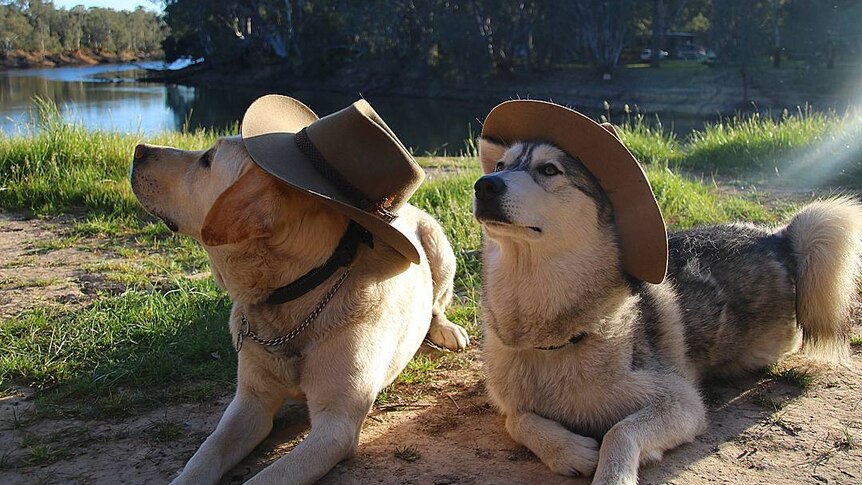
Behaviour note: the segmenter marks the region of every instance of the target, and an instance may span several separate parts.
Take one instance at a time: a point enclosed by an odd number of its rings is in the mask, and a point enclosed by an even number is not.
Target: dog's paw
[[[465,350],[469,345],[469,336],[464,328],[447,320],[437,319],[431,326],[429,330],[429,337],[432,342],[437,345],[453,351],[458,351]]]
[[[567,440],[552,452],[542,457],[543,462],[554,472],[561,475],[577,477],[584,477],[592,475],[596,470],[599,454],[599,443],[594,439],[578,435],[572,434]]]

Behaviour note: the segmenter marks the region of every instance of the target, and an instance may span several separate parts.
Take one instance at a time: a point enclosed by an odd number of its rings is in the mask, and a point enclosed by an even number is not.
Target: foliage
[[[80,5],[70,9],[56,8],[51,1],[31,0],[27,1],[0,1],[0,52],[5,56],[16,50],[38,53],[43,55],[65,51],[75,51],[86,48],[100,51],[111,52],[129,51],[150,53],[159,52],[167,31],[158,15],[141,7],[131,12],[97,7],[86,9]]]
[[[512,75],[586,61],[607,74],[623,59],[635,59],[643,47],[652,47],[656,58],[660,46],[668,48],[664,35],[685,30],[699,35],[693,46],[713,49],[721,61],[747,67],[752,60],[785,48],[788,55],[816,62],[838,52],[851,59],[862,49],[862,8],[853,0],[652,0],[648,2],[595,0],[541,0],[397,1],[373,0],[355,3],[345,0],[166,0],[165,19],[172,32],[163,45],[169,59],[187,56],[204,59],[219,70],[238,70],[248,66],[274,64],[297,76],[318,76],[352,66],[350,73],[375,74],[375,82],[401,82],[407,77],[424,76],[457,81],[474,80],[475,76]],[[810,35],[789,35],[804,31]],[[788,41],[782,45],[781,32]],[[817,32],[827,32],[826,39]]]

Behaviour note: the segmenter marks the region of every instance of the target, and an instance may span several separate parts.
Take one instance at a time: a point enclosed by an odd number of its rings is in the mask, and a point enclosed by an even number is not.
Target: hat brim
[[[661,283],[666,275],[668,254],[667,232],[661,212],[650,185],[641,166],[620,140],[593,120],[575,111],[553,103],[534,100],[515,100],[502,103],[490,112],[483,125],[482,136],[499,140],[508,145],[521,141],[539,140],[552,142],[571,156],[578,158],[595,177],[608,196],[612,205],[621,248],[624,269],[632,276],[651,283]]]
[[[252,159],[267,172],[293,188],[308,193],[361,225],[375,236],[375,241],[381,241],[390,246],[413,263],[419,263],[421,246],[414,231],[400,225],[397,219],[391,224],[377,216],[355,207],[350,200],[321,174],[298,148],[294,140],[295,134],[319,119],[310,109],[298,101],[286,96],[276,95],[267,95],[256,100],[245,113],[241,127],[241,136]]]

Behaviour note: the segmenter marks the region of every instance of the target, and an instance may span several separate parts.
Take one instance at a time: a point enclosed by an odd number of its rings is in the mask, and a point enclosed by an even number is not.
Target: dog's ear
[[[606,123],[601,123],[600,127],[601,126],[619,140],[621,140],[619,133],[616,127],[612,124],[608,122],[604,122]]]
[[[275,212],[275,199],[279,191],[273,181],[262,171],[253,169],[244,174],[218,197],[206,216],[201,232],[201,237],[204,245],[215,246],[236,243],[250,239],[268,237],[273,231]]]
[[[502,157],[508,148],[506,145],[488,138],[480,137],[478,140],[479,153],[481,165],[484,174],[494,172],[496,164]]]

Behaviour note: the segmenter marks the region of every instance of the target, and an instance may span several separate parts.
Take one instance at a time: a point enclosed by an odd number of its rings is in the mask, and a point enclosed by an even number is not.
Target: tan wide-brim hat
[[[341,212],[368,230],[374,237],[375,243],[383,241],[413,263],[420,262],[418,241],[393,225],[399,210],[424,181],[424,172],[391,130],[365,100],[359,100],[346,108],[320,119],[304,104],[288,96],[268,95],[255,100],[243,116],[241,128],[242,139],[252,159],[267,172],[289,185],[319,198],[321,202]]]
[[[538,140],[552,142],[571,156],[577,158],[595,177],[606,193],[612,205],[621,248],[623,267],[633,277],[652,283],[661,283],[667,271],[668,248],[667,233],[660,209],[644,172],[637,161],[615,134],[581,113],[553,103],[533,100],[514,100],[501,103],[490,112],[483,125],[482,136],[509,145],[522,141]],[[482,170],[486,173],[493,171],[493,167],[484,166]]]

